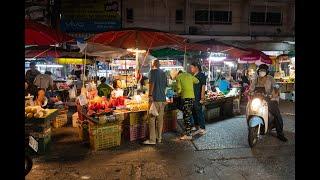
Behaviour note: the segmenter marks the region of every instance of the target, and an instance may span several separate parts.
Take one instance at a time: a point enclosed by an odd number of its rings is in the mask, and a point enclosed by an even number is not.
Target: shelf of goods
[[[38,154],[44,154],[49,149],[51,142],[51,121],[53,121],[58,115],[58,110],[56,109],[50,109],[42,110],[41,108],[28,106],[30,107],[26,107],[26,114],[30,116],[25,118],[25,133],[31,136],[37,140],[38,144]],[[37,113],[42,112],[47,112],[40,117],[38,117]],[[33,113],[32,118],[30,113]]]

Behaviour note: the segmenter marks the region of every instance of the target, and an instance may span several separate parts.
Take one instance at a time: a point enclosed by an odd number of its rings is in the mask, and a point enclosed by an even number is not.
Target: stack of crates
[[[171,110],[169,111],[165,111],[163,121],[164,121],[163,124],[163,132],[174,131],[176,131],[177,127],[177,122],[178,110]]]
[[[90,146],[92,150],[96,151],[105,149],[113,147],[120,146],[121,138],[121,127],[117,124],[110,125],[109,123],[102,125],[94,124],[96,125],[89,125],[89,136]]]
[[[146,111],[143,111],[139,112],[130,112],[128,118],[123,121],[123,136],[125,140],[133,141],[146,138],[148,130],[146,129],[148,128],[147,123],[148,116]]]
[[[68,110],[59,110],[59,114],[56,118],[56,119],[53,120],[53,126],[54,128],[58,128],[66,126],[68,121],[67,114]]]
[[[33,137],[38,143],[38,154],[44,154],[48,150],[51,143],[51,129],[50,120],[42,118],[38,118],[40,119],[30,119],[25,122],[25,133]]]

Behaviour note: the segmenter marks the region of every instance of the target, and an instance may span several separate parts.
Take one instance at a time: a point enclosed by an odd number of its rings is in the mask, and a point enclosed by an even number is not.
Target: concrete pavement
[[[26,179],[30,180],[35,179],[128,179],[245,179],[295,179],[295,131],[294,104],[281,102],[280,106],[283,114],[285,134],[289,140],[287,143],[283,143],[271,135],[264,136],[262,141],[253,149],[249,148],[247,141],[247,130],[243,115],[206,125],[208,133],[204,136],[198,137],[193,141],[182,141],[178,140],[178,133],[168,133],[164,134],[164,142],[155,146],[145,146],[137,142],[123,144],[119,147],[103,151],[92,152],[85,145],[81,144],[78,138],[76,129],[70,127],[66,128],[55,129],[54,132],[53,144],[50,151],[44,156],[37,157],[34,163],[34,167]]]

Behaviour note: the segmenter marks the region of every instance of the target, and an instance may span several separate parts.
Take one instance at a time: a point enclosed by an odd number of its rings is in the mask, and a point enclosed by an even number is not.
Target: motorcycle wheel
[[[25,156],[25,176],[31,171],[33,164],[32,160],[29,156]]]
[[[248,142],[250,147],[253,148],[256,143],[257,143],[258,139],[258,126],[254,126],[256,127],[250,127],[249,129],[248,138]]]

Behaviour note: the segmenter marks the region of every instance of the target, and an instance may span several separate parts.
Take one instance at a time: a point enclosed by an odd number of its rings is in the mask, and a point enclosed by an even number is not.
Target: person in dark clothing
[[[27,82],[28,86],[27,90],[25,91],[29,91],[27,92],[34,96],[37,94],[37,88],[34,84],[34,81],[37,75],[41,74],[36,68],[36,64],[35,62],[31,62],[30,64],[30,68],[26,73],[25,81]]]
[[[197,63],[193,63],[190,65],[190,69],[192,73],[199,81],[199,83],[193,85],[195,98],[193,106],[191,121],[192,126],[196,125],[200,126],[196,132],[194,132],[194,136],[196,134],[200,134],[202,135],[206,133],[205,128],[205,120],[204,113],[202,107],[203,104],[205,100],[205,91],[206,81],[206,77],[202,71],[201,66],[201,65]],[[196,130],[195,126],[194,129],[191,130]]]
[[[97,87],[98,91],[98,95],[100,96],[104,96],[108,98],[110,98],[111,92],[112,92],[112,88],[107,84],[106,83],[106,78],[104,77],[102,77],[100,81],[101,81],[101,84]]]
[[[257,72],[258,72],[258,76],[256,80],[251,84],[250,89],[250,93],[254,92],[255,88],[258,87],[264,87],[267,94],[273,97],[269,100],[268,98],[268,107],[269,111],[275,118],[275,124],[277,133],[277,137],[282,141],[286,142],[287,140],[288,139],[284,136],[283,129],[283,120],[279,109],[278,102],[274,99],[276,99],[275,95],[278,93],[274,93],[275,81],[273,77],[269,75],[268,74],[268,66],[265,64],[261,64],[258,69]]]

